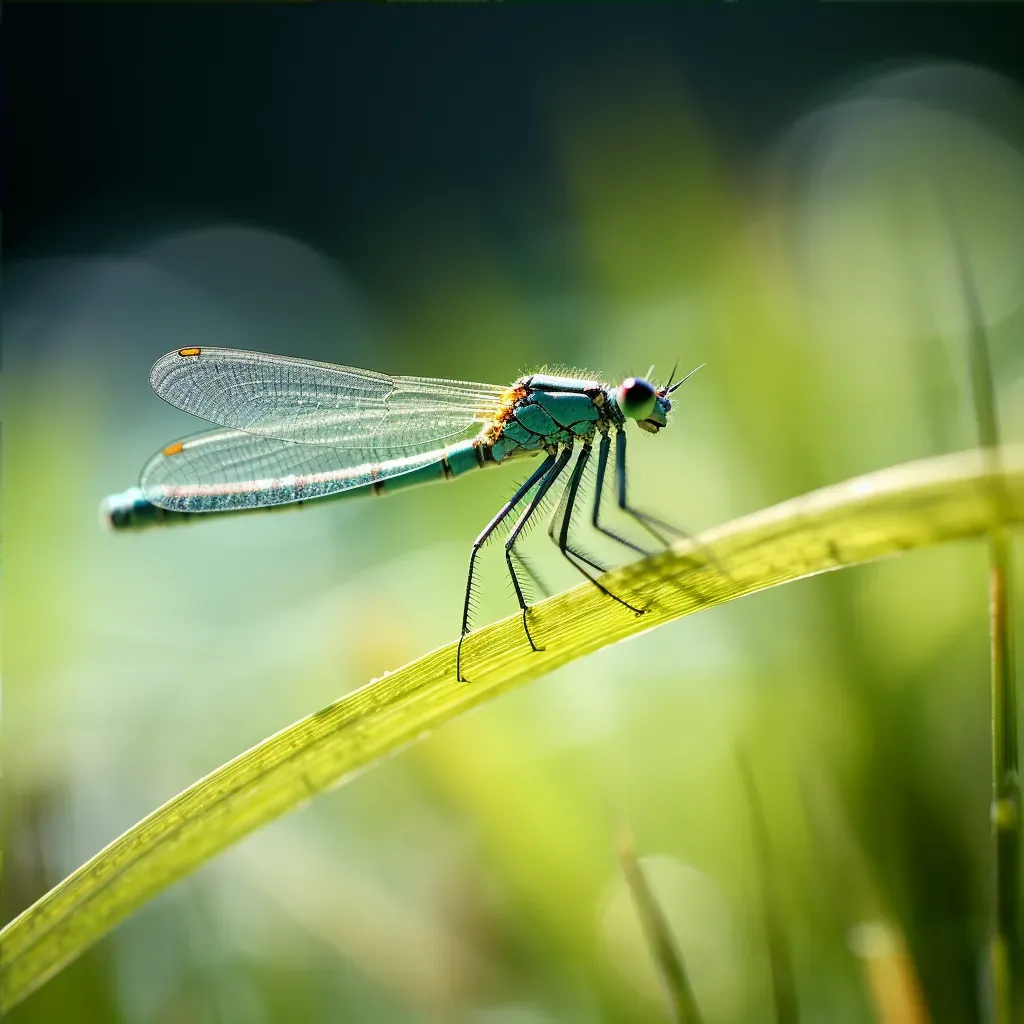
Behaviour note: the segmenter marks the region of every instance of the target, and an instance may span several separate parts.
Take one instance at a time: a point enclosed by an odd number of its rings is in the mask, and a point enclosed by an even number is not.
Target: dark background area
[[[559,209],[529,209],[530,195],[548,191],[552,149],[545,112],[566,82],[588,77],[624,81],[653,57],[673,66],[724,155],[747,159],[841,78],[875,64],[924,56],[974,62],[1021,80],[1024,20],[1016,4],[784,6],[780,8],[656,6],[321,5],[299,11],[288,6],[11,5],[5,10],[6,158],[5,248],[8,258],[49,253],[66,245],[68,223],[130,225],[137,215],[160,211],[170,221],[215,217],[274,226],[342,258],[374,254],[373,233],[381,212],[452,204],[513,239],[539,217],[560,217]]]

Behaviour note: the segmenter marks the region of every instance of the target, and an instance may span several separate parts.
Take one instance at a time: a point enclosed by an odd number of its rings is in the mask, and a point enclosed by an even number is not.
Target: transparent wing
[[[142,471],[140,486],[148,502],[169,510],[195,512],[222,511],[269,506],[319,498],[384,480],[438,461],[444,453],[439,449],[379,462],[374,450],[317,446],[256,435],[239,430],[217,430],[195,435],[170,445],[152,457]]]
[[[504,387],[441,379],[397,377],[339,365],[242,350],[206,347],[181,349],[167,353],[154,364],[149,377],[154,391],[169,404],[223,426],[288,441],[400,454],[442,444],[491,419],[502,406]]]

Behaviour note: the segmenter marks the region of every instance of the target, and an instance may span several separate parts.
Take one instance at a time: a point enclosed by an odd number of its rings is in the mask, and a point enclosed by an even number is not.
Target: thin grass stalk
[[[1020,965],[1020,926],[1019,883],[1021,798],[1019,772],[1014,651],[1010,615],[1012,588],[1011,543],[1003,515],[988,536],[989,560],[990,679],[992,730],[992,800],[990,814],[994,853],[994,893],[989,949],[990,994],[993,1019],[1000,1024],[1010,1024],[1015,1020],[1016,994],[1015,978]],[[968,354],[972,396],[979,441],[990,463],[992,495],[1000,510],[1006,507],[1006,493],[1000,477],[999,426],[991,361],[983,310],[974,274],[952,205],[947,204],[968,329]]]
[[[647,882],[646,877],[638,860],[631,833],[624,829],[619,839],[619,856],[625,878],[630,889],[655,965],[667,1003],[670,1019],[676,1024],[702,1024],[703,1020],[691,987],[682,957],[665,917]]]
[[[796,1024],[799,1020],[799,1005],[788,940],[783,926],[768,828],[763,808],[750,765],[741,748],[737,752],[738,765],[745,785],[751,815],[753,839],[759,870],[766,942],[772,983],[773,1002],[777,1024]]]
[[[908,951],[902,928],[888,905],[846,812],[831,782],[818,771],[804,771],[800,777],[801,793],[813,834],[822,853],[822,878],[826,881],[830,896],[845,927],[848,948],[857,960],[873,1018],[879,1024],[931,1024],[931,1019],[916,966]]]

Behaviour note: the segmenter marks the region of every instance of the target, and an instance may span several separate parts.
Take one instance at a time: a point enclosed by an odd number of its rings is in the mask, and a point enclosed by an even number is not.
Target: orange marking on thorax
[[[166,447],[163,450],[162,454],[166,456],[172,456],[180,453],[183,449],[183,443],[179,441],[171,444]]]
[[[195,357],[200,355],[201,349],[200,347],[191,347],[187,348],[178,349],[178,355],[183,358],[188,357]]]
[[[523,385],[518,383],[502,395],[502,405],[486,428],[483,439],[487,444],[494,444],[501,435],[505,423],[512,418],[515,404],[527,395],[527,388]]]

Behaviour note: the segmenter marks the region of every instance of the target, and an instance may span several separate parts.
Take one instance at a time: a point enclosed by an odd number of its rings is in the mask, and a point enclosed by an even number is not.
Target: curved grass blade
[[[753,847],[759,870],[765,934],[772,986],[775,1024],[799,1024],[799,1003],[788,939],[784,927],[780,898],[776,881],[769,827],[751,766],[742,748],[737,748],[737,763],[747,798],[751,818]]]
[[[838,916],[845,924],[847,945],[860,967],[866,995],[873,1011],[873,1019],[881,1024],[931,1024],[931,1018],[920,979],[900,924],[881,892],[880,885],[832,784],[817,771],[803,771],[800,780],[805,809],[821,855],[821,877],[826,883]]]
[[[626,566],[603,578],[609,587],[642,601],[648,613],[636,618],[586,583],[536,605],[530,616],[543,652],[525,653],[518,613],[470,636],[464,648],[473,683],[456,682],[454,642],[375,681],[270,737],[196,783],[122,835],[0,931],[0,1014],[15,1005],[146,901],[251,831],[413,742],[462,712],[580,657],[693,612],[785,582],[946,541],[986,534],[999,522],[1024,522],[1024,446],[1003,450],[1000,500],[994,500],[991,461],[975,451],[894,467],[805,495],[713,529],[662,554]],[[706,550],[715,551],[715,563],[706,565]]]
[[[672,1024],[703,1024],[703,1019],[691,987],[680,951],[663,912],[649,886],[644,871],[637,857],[632,835],[625,830],[620,838],[619,859],[645,934],[665,996]]]
[[[1019,977],[1021,968],[1020,907],[1021,794],[1020,790],[1014,643],[1010,615],[1013,581],[1010,539],[1000,522],[989,534],[990,681],[992,728],[992,795],[990,815],[993,839],[994,875],[993,907],[988,949],[990,1017],[999,1024],[1008,1024],[1017,1018]],[[953,204],[947,194],[945,204],[954,255],[967,316],[967,346],[972,395],[979,442],[987,454],[999,498],[999,421],[991,359],[983,307],[966,245]]]

